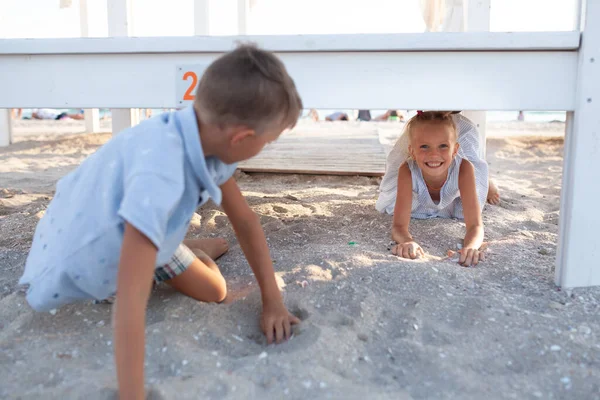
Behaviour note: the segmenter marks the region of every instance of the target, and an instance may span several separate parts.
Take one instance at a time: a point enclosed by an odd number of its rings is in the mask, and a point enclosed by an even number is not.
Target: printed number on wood
[[[176,101],[177,107],[185,106],[191,103],[195,100],[195,94],[199,80],[207,66],[206,64],[200,64],[196,65],[184,65],[177,66],[175,88],[176,86]]]

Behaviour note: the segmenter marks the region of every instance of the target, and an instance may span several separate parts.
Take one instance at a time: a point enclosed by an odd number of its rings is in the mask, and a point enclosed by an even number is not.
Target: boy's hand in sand
[[[266,335],[268,344],[273,343],[274,339],[279,345],[284,339],[287,340],[291,337],[292,331],[292,325],[301,323],[299,319],[288,311],[282,301],[266,301],[263,306],[263,311],[260,322],[262,331]]]
[[[396,255],[403,258],[411,259],[415,259],[424,256],[425,254],[421,247],[414,241],[407,241],[409,242],[399,243],[392,247],[392,254]]]
[[[223,199],[222,206],[231,222],[242,249],[252,269],[260,287],[263,307],[263,312],[260,319],[261,328],[267,338],[267,342],[271,344],[274,340],[279,344],[284,338],[288,340],[292,333],[291,325],[299,323],[299,319],[289,313],[285,306],[278,286],[275,277],[273,265],[264,233],[258,217],[249,207],[234,179],[230,178],[221,187]]]
[[[464,248],[458,251],[460,257],[458,263],[463,266],[467,267],[472,266],[476,266],[480,262],[485,260],[485,255],[483,251],[479,249],[473,248]]]

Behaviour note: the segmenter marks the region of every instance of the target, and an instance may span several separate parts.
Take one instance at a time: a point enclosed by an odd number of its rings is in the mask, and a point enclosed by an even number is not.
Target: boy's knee
[[[199,260],[204,264],[208,266],[212,265],[210,264],[215,264],[214,260],[213,260],[207,255],[203,252],[200,252],[195,249],[194,253]]]
[[[214,294],[214,302],[219,303],[223,302],[226,299],[227,295],[227,287],[225,279],[221,277],[221,282],[215,287]]]

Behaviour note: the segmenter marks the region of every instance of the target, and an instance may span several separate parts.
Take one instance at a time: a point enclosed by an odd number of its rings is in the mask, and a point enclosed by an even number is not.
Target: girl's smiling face
[[[446,124],[435,123],[435,122],[424,121],[411,128],[409,150],[411,155],[424,175],[433,178],[447,176],[447,172],[454,157],[457,153],[459,146],[456,140],[456,131]]]

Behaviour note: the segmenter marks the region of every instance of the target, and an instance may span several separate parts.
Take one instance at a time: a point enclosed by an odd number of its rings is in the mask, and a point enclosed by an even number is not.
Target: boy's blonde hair
[[[458,135],[456,125],[452,117],[453,111],[417,111],[416,115],[409,119],[405,126],[402,134],[398,140],[397,144],[407,160],[411,158],[409,147],[412,135],[412,132],[415,128],[423,123],[431,123],[443,125],[450,127],[454,133],[455,141]]]
[[[282,130],[294,127],[301,113],[303,106],[294,82],[288,74],[284,65],[273,53],[259,49],[253,44],[244,44],[214,61],[205,71],[198,85],[194,106],[200,120],[208,124],[221,126],[242,125],[255,130],[258,135],[270,129]]]

